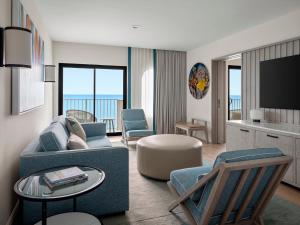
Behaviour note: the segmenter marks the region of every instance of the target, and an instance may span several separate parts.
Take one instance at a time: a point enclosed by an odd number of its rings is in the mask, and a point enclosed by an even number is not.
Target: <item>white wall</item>
[[[128,62],[128,47],[120,47],[99,45],[85,44],[74,43],[58,42],[53,42],[53,56],[54,62],[57,68],[57,72],[56,76],[58,81],[58,64],[61,63],[89,64],[104,65],[127,66]],[[56,82],[54,90],[54,115],[58,115],[58,82]]]
[[[205,64],[211,73],[211,63],[212,59],[216,59],[224,56],[263,46],[293,38],[300,36],[300,28],[299,24],[300,18],[300,10],[299,10],[281,17],[232,35],[222,39],[197,48],[187,52],[187,74],[189,74],[190,69],[195,63],[200,62]],[[211,128],[211,88],[203,100],[197,100],[192,97],[188,89],[187,100],[187,117],[189,121],[193,117],[205,119],[209,121],[209,125]]]
[[[39,108],[20,116],[11,116],[11,70],[8,68],[0,67],[0,178],[1,182],[0,189],[0,225],[8,224],[10,216],[16,202],[16,198],[13,190],[13,186],[18,177],[18,171],[19,157],[20,153],[25,146],[45,128],[52,118],[52,86],[47,84],[45,87],[45,105]],[[45,42],[45,61],[48,65],[52,63],[52,43],[43,25],[31,0],[23,0],[24,6],[34,22]],[[0,27],[11,26],[11,0],[0,0]]]

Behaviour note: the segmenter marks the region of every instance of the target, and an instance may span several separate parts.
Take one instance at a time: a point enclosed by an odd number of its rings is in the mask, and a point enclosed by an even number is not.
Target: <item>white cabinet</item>
[[[295,158],[295,138],[291,137],[267,132],[257,131],[256,130],[255,141],[255,148],[263,148],[274,147],[280,149],[283,153],[292,157]],[[295,171],[296,170],[295,165],[295,160],[294,160],[288,170],[283,180],[289,183],[295,183],[296,178]]]
[[[296,151],[296,183],[299,188],[300,186],[300,139],[297,138],[296,141],[296,149],[295,147]]]
[[[226,147],[227,151],[239,150],[244,149],[249,149],[254,148],[254,142],[255,132],[253,129],[245,128],[240,127],[236,126],[227,125],[226,143]]]
[[[226,134],[227,138],[226,143],[226,147],[227,151],[231,151],[238,150],[256,148],[262,148],[275,147],[279,149],[285,154],[290,156],[294,159],[284,178],[284,181],[292,185],[296,186],[300,188],[300,126],[288,124],[264,123],[254,123],[250,121],[245,121],[228,121],[226,127]]]

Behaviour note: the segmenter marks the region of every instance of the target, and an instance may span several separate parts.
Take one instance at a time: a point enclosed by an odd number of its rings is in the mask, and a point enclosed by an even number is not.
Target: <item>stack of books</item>
[[[69,168],[68,168],[51,172],[47,173],[45,173],[44,178],[44,180],[49,187],[49,188],[54,189],[62,186],[69,185],[76,183],[84,182],[88,177],[88,175],[78,167],[71,167]]]

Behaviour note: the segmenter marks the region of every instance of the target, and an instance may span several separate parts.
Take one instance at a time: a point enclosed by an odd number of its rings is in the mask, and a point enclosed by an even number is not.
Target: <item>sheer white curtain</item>
[[[140,108],[144,109],[147,121],[150,129],[153,129],[153,106],[154,84],[154,80],[153,57],[153,51],[150,49],[132,48],[131,53],[131,108]]]

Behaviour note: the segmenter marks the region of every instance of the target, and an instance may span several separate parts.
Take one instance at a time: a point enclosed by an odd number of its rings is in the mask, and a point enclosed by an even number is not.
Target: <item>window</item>
[[[106,125],[108,135],[120,134],[121,130],[121,110],[126,107],[127,68],[120,66],[83,65],[81,64],[59,64],[59,115],[72,116],[76,118],[81,122],[104,122]]]
[[[241,118],[241,67],[239,66],[234,66],[230,65],[229,67],[228,65],[228,120],[240,120]]]

